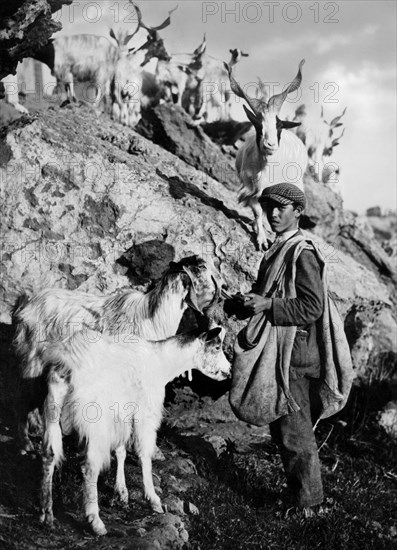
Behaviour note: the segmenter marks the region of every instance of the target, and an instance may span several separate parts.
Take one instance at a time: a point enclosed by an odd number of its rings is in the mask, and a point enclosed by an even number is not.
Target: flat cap
[[[295,203],[295,204],[300,205],[304,208],[306,204],[305,193],[300,189],[296,185],[288,183],[279,183],[265,188],[262,194],[259,198],[259,203],[265,203],[269,201],[273,201],[283,205]]]

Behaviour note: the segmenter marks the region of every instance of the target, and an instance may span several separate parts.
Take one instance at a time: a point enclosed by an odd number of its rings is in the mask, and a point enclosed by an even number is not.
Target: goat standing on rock
[[[216,380],[225,380],[230,374],[230,366],[222,350],[224,331],[218,327],[200,335],[198,330],[156,342],[144,340],[130,334],[117,334],[117,339],[107,333],[99,334],[93,331],[80,332],[64,342],[50,345],[43,355],[43,360],[50,365],[49,378],[68,379],[70,384],[63,383],[64,404],[60,409],[56,394],[49,393],[44,404],[43,473],[41,492],[41,520],[51,526],[53,522],[52,501],[52,480],[54,468],[62,459],[62,433],[53,426],[58,424],[58,419],[54,417],[54,412],[67,418],[62,424],[77,431],[80,441],[85,441],[85,460],[82,468],[84,481],[84,505],[86,518],[95,535],[106,535],[106,529],[99,516],[97,482],[100,471],[109,465],[111,451],[126,446],[132,437],[136,451],[141,463],[144,489],[144,493],[154,511],[163,513],[161,502],[154,488],[152,474],[152,458],[156,444],[156,434],[161,422],[166,384],[188,369],[196,369]],[[89,418],[87,410],[90,405],[94,407],[95,419]]]
[[[233,76],[231,67],[225,63],[225,67],[228,71],[232,91],[247,102],[252,111],[243,106],[248,118],[254,126],[255,134],[250,135],[237,153],[236,164],[237,172],[242,185],[238,201],[252,208],[255,219],[255,230],[257,237],[258,248],[267,248],[266,234],[263,225],[263,214],[258,199],[265,188],[274,184],[284,182],[292,183],[303,190],[303,175],[309,162],[305,146],[299,138],[291,132],[282,130],[299,126],[299,122],[284,121],[278,118],[278,114],[287,95],[297,90],[301,84],[302,78],[301,70],[304,60],[299,63],[299,71],[295,78],[282,93],[273,96],[267,101],[248,96],[237,82]]]

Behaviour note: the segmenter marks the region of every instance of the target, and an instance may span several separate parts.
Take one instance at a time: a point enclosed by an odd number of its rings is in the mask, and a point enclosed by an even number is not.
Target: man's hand
[[[248,293],[250,294],[243,295],[238,298],[241,300],[241,304],[247,314],[251,315],[255,315],[261,312],[270,310],[272,305],[272,300],[269,298],[264,298],[264,297],[254,293]]]

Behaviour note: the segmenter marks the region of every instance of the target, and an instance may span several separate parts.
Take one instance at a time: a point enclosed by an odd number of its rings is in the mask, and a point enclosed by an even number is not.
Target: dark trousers
[[[291,492],[297,506],[302,507],[314,506],[323,502],[323,491],[320,464],[317,445],[313,429],[310,401],[310,386],[317,381],[310,376],[318,377],[319,369],[291,369],[290,380],[290,389],[293,397],[301,409],[278,419],[270,424],[270,431],[273,439],[279,449],[286,474],[288,487]]]

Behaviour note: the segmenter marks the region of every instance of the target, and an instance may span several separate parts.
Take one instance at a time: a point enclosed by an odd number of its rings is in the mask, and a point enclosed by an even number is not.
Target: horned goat
[[[346,107],[343,111],[342,114],[334,118],[329,122],[325,121],[323,109],[322,107],[320,117],[307,113],[305,105],[301,105],[297,109],[293,120],[302,124],[296,129],[296,134],[304,143],[308,152],[309,160],[309,164],[317,181],[327,183],[332,175],[335,171],[334,163],[329,163],[329,159],[333,152],[334,147],[338,146],[340,140],[344,134],[344,129],[338,137],[334,137],[334,130],[343,125],[340,121],[346,111]]]
[[[176,7],[168,12],[168,17],[159,25],[155,27],[149,27],[143,21],[140,9],[137,5],[131,2],[136,10],[138,21],[137,29],[143,28],[148,32],[147,41],[138,48],[134,48],[119,57],[111,83],[112,117],[129,126],[134,126],[139,122],[141,115],[141,106],[145,102],[143,98],[143,88],[144,76],[143,67],[153,58],[157,58],[159,62],[169,62],[171,58],[165,48],[163,39],[160,36],[158,31],[163,29],[170,25],[171,21],[171,14],[175,11]]]
[[[182,106],[183,97],[189,77],[201,67],[200,57],[204,54],[206,47],[206,38],[204,33],[203,42],[196,48],[192,54],[172,54],[169,62],[165,61],[159,60],[156,67],[155,76],[160,92],[160,99],[172,103]]]
[[[228,72],[225,70],[224,63],[208,54],[205,54],[200,57],[201,66],[199,70],[192,71],[188,79],[186,87],[190,92],[190,96],[198,96],[201,101],[194,100],[190,97],[190,103],[200,107],[194,111],[194,118],[209,123],[219,120],[230,120],[231,116],[232,100],[233,95],[230,86]],[[231,56],[228,66],[231,68],[237,64],[243,57],[248,57],[248,54],[239,49],[235,49],[230,49]]]
[[[21,395],[19,407],[19,431],[23,452],[32,451],[33,447],[29,437],[29,427],[28,416],[31,411],[41,406],[44,398],[40,390],[46,371],[42,356],[50,343],[61,339],[71,332],[82,330],[88,327],[117,332],[122,329],[151,340],[160,340],[175,334],[185,310],[189,306],[201,312],[212,303],[219,294],[219,280],[214,268],[195,255],[182,259],[179,263],[171,262],[169,268],[151,291],[145,294],[132,290],[115,293],[109,296],[98,296],[81,292],[58,289],[50,289],[44,290],[31,297],[22,294],[17,301],[13,314],[13,324],[15,328],[13,347],[18,360],[21,382]],[[123,480],[123,465],[126,453],[121,449],[117,455],[118,463],[116,493],[124,503],[129,499]]]
[[[141,13],[138,7],[130,0],[137,13],[138,21],[136,29],[130,34],[117,36],[111,28],[110,33],[111,40],[103,36],[84,34],[61,37],[51,40],[42,48],[34,54],[34,58],[46,64],[57,79],[58,86],[65,86],[68,101],[77,101],[74,89],[74,79],[85,81],[91,81],[95,87],[95,98],[85,98],[90,101],[97,110],[103,97],[106,103],[110,95],[111,105],[110,111],[114,118],[128,124],[130,118],[134,126],[140,117],[141,76],[142,66],[152,58],[158,56],[162,59],[170,59],[159,36],[157,31],[170,25],[170,16],[158,27],[148,28],[142,22]],[[149,35],[145,43],[137,49],[129,47],[130,42],[141,28],[149,30]]]
[[[298,89],[302,80],[301,70],[305,60],[301,60],[299,69],[295,78],[282,93],[272,96],[267,102],[263,99],[250,97],[237,82],[233,76],[231,67],[225,63],[226,68],[229,74],[231,88],[234,93],[245,100],[252,110],[247,109],[245,105],[243,106],[248,118],[254,126],[255,132],[248,136],[245,142],[239,150],[236,159],[236,168],[241,184],[241,188],[238,201],[252,208],[255,220],[254,226],[257,238],[258,248],[267,247],[266,234],[263,224],[263,212],[258,200],[264,188],[276,183],[285,182],[292,183],[303,189],[303,175],[306,169],[308,161],[306,149],[301,140],[292,132],[284,130],[298,126],[299,122],[282,121],[278,116],[280,110],[287,96]]]
[[[198,330],[155,342],[147,341],[129,334],[125,341],[121,332],[121,342],[106,333],[99,335],[95,331],[80,332],[64,342],[49,346],[41,357],[51,366],[49,374],[49,392],[44,405],[43,472],[41,491],[41,521],[49,525],[53,524],[52,495],[52,481],[54,469],[62,460],[62,433],[57,417],[63,418],[68,432],[73,429],[77,432],[80,442],[85,441],[85,460],[82,467],[84,488],[84,510],[87,521],[96,535],[106,535],[106,529],[99,515],[97,484],[99,472],[109,465],[111,451],[126,446],[133,437],[135,450],[140,459],[143,479],[144,493],[154,511],[163,513],[161,501],[154,488],[152,474],[152,458],[156,444],[156,434],[161,421],[166,384],[188,369],[197,369],[215,380],[224,380],[230,375],[230,366],[222,350],[223,329],[218,327],[199,335]],[[88,411],[93,408],[95,419]]]
[[[4,87],[4,98],[5,102],[9,104],[16,109],[19,113],[27,114],[28,110],[24,106],[19,103],[18,84],[17,74],[11,74],[1,79],[1,81]]]

